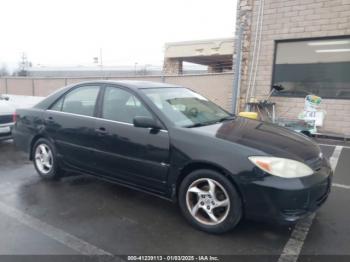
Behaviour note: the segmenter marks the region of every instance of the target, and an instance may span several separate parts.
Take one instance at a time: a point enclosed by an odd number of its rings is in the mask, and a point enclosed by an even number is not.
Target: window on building
[[[350,38],[337,38],[317,40],[282,42],[277,42],[274,70],[273,84],[282,85],[285,90],[274,95],[300,97],[304,97],[308,94],[314,94],[324,98],[329,98],[350,99]]]

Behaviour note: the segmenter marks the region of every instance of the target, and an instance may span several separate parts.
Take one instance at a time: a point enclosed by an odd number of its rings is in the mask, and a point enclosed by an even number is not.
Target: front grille
[[[0,124],[5,124],[12,123],[13,121],[13,116],[11,115],[0,115]]]

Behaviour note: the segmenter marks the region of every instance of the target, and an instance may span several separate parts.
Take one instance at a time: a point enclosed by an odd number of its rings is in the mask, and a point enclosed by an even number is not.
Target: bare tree
[[[29,61],[26,54],[24,53],[22,53],[20,61],[18,65],[18,69],[15,70],[13,74],[13,75],[18,76],[27,76],[27,69],[30,67],[32,67],[32,62]]]

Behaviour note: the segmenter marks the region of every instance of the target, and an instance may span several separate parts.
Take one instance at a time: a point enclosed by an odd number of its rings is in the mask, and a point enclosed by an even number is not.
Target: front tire
[[[205,232],[217,234],[226,232],[231,230],[240,222],[242,215],[242,205],[240,196],[234,186],[226,177],[219,173],[212,170],[201,169],[203,170],[196,170],[185,177],[180,186],[178,195],[180,208],[186,219],[195,227]]]
[[[33,147],[33,158],[34,166],[37,172],[42,179],[49,180],[58,180],[63,174],[63,173],[59,166],[56,151],[54,145],[48,140],[44,138],[39,138],[36,142]]]

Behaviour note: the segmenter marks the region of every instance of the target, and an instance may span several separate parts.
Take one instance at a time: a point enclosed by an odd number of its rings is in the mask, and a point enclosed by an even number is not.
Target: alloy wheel
[[[40,144],[36,147],[35,154],[35,162],[38,169],[42,174],[47,174],[52,170],[53,164],[53,156],[51,150],[49,146],[45,144]]]
[[[229,196],[224,187],[220,183],[215,180],[207,178],[202,178],[193,182],[188,188],[186,195],[186,203],[188,210],[194,219],[203,224],[208,225],[217,225],[225,220],[230,210],[230,201]]]

